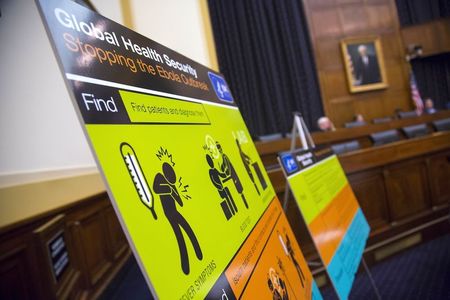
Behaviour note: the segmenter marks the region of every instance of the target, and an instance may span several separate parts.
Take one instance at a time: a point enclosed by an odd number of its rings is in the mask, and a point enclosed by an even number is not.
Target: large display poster
[[[298,205],[316,247],[329,275],[331,281],[340,299],[347,299],[349,295],[370,231],[369,226],[345,175],[336,155],[319,160],[309,151],[298,150],[292,152],[280,153],[279,159],[294,197]]]
[[[163,299],[312,299],[321,299],[320,295],[237,107],[225,81],[221,75],[161,45],[70,1],[48,0],[36,0],[74,103],[108,188],[108,192],[127,236],[154,296]]]

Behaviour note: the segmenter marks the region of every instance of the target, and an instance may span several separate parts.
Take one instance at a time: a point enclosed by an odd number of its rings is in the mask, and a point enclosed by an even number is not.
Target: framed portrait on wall
[[[341,41],[341,48],[350,92],[354,93],[382,89],[388,87],[380,39],[377,37],[368,37],[366,38],[355,38],[345,39]]]

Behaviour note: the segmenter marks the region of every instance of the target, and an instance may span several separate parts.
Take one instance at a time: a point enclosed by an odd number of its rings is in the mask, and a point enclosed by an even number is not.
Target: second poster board
[[[318,160],[312,151],[296,150],[279,154],[279,161],[291,190],[309,231],[316,248],[325,267],[334,288],[340,299],[348,299],[354,279],[363,254],[370,231],[370,228],[354,194],[336,155],[332,155]]]

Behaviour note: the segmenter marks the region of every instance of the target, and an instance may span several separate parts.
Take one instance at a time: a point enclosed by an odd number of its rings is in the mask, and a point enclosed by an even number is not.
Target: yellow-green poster
[[[227,84],[221,75],[169,49],[72,2],[51,0],[38,2],[44,22],[56,52],[70,92],[108,188],[109,195],[153,295],[162,299],[257,299],[271,299],[277,295],[302,299],[321,299],[318,290],[280,205]]]
[[[274,197],[274,193],[254,147],[237,108],[178,100],[132,92],[118,91],[124,103],[140,103],[137,105],[154,106],[164,111],[173,109],[199,113],[198,121],[188,114],[175,116],[169,112],[166,118],[155,112],[135,112],[130,104],[129,115],[140,119],[147,115],[158,119],[158,123],[149,125],[117,125],[111,131],[111,125],[89,124],[87,129],[119,209],[123,216],[134,216],[124,220],[139,253],[150,253],[141,255],[142,263],[159,274],[150,279],[156,287],[187,280],[186,290],[167,289],[168,299],[177,299],[208,283],[208,277],[221,273]],[[210,286],[203,291],[209,291]]]

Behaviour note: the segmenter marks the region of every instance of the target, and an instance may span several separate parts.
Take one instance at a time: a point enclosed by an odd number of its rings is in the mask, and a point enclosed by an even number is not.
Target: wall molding
[[[94,165],[88,165],[86,166],[79,166],[66,168],[56,169],[46,169],[23,172],[0,174],[0,189],[10,187],[54,180],[58,179],[88,175],[99,173],[98,168]]]

